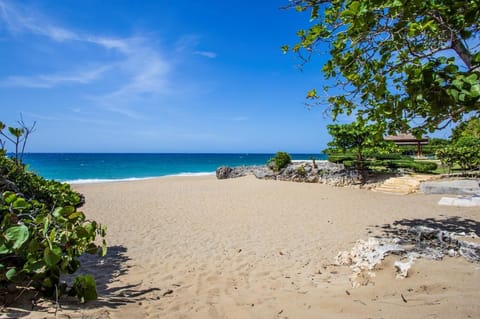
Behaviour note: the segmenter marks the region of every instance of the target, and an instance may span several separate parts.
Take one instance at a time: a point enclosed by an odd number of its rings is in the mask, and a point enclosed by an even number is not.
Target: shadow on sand
[[[80,259],[82,267],[73,275],[65,276],[61,278],[71,286],[73,280],[77,275],[86,274],[90,274],[94,276],[97,286],[98,300],[84,304],[80,304],[77,299],[70,297],[62,297],[57,305],[60,309],[72,311],[82,311],[100,308],[104,309],[101,314],[95,314],[92,318],[109,318],[108,312],[105,308],[114,309],[124,305],[141,302],[143,300],[147,299],[146,295],[151,292],[159,290],[159,288],[143,289],[139,288],[140,284],[132,284],[120,285],[118,278],[128,273],[130,267],[127,262],[131,259],[126,254],[127,249],[122,246],[112,246],[108,248],[107,256],[103,257],[85,254]],[[47,306],[43,306],[44,302],[36,302],[34,293],[31,291],[23,296],[19,301],[10,308],[4,308],[0,313],[1,318],[15,318],[26,317],[33,311],[50,312],[53,316],[52,309],[56,307],[55,302],[46,302]],[[82,315],[82,318],[90,318],[89,316]]]
[[[403,219],[392,223],[379,226],[382,230],[383,234],[392,237],[404,238],[407,234],[409,229],[418,226],[423,226],[444,231],[469,234],[473,233],[480,237],[480,222],[475,220],[463,218],[456,216],[440,219],[431,218],[421,219]]]

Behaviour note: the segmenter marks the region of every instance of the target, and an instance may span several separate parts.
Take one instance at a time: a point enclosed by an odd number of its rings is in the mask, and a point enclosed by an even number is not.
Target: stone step
[[[384,183],[373,189],[373,191],[393,194],[400,195],[404,195],[416,192],[419,190],[421,182],[427,180],[431,179],[431,176],[425,175],[413,175],[415,176],[410,176],[394,177],[387,179]]]
[[[408,186],[390,185],[382,185],[374,189],[387,190],[394,190],[407,191],[411,191],[416,189]]]
[[[375,192],[390,194],[395,195],[407,195],[411,193],[413,193],[409,190],[393,189],[384,189],[380,187],[378,187],[371,190]]]

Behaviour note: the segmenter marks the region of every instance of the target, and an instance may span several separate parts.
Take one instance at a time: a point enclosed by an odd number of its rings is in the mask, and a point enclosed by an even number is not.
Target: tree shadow
[[[392,237],[405,238],[409,235],[409,229],[419,226],[423,226],[444,231],[469,234],[473,233],[480,237],[480,222],[472,219],[464,218],[457,216],[447,217],[443,219],[430,218],[420,219],[404,219],[397,221],[395,221],[391,224],[386,224],[379,226],[375,226],[380,228],[384,236]]]
[[[122,246],[112,246],[108,248],[106,256],[102,257],[86,254],[80,257],[81,267],[75,274],[71,275],[62,276],[61,280],[66,281],[70,288],[74,278],[78,275],[91,274],[95,279],[97,287],[98,300],[82,304],[75,298],[66,296],[61,297],[57,306],[54,300],[47,302],[39,302],[38,296],[34,291],[30,290],[10,308],[5,308],[1,309],[0,316],[7,318],[16,318],[27,317],[33,311],[45,312],[56,306],[64,310],[81,311],[99,308],[108,308],[112,309],[129,304],[137,303],[147,299],[146,295],[154,291],[161,290],[158,288],[140,289],[140,283],[134,284],[118,285],[119,281],[118,278],[127,274],[130,267],[127,262],[131,259],[126,255],[127,249]]]

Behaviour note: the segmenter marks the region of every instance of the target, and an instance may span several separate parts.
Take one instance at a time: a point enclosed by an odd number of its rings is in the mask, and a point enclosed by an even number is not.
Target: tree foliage
[[[334,88],[324,87],[327,93],[326,102],[315,88],[308,93],[306,98],[318,103],[328,103],[335,119],[339,114],[356,112],[357,118],[362,120],[385,123],[389,132],[413,130],[417,134],[442,128],[452,122],[461,121],[465,114],[480,114],[480,55],[479,48],[480,2],[476,0],[376,0],[371,1],[349,0],[290,0],[290,6],[301,12],[310,11],[311,27],[298,31],[299,42],[292,46],[285,45],[282,50],[296,52],[306,62],[316,53],[325,54],[322,49],[328,48],[329,57],[322,69],[324,76],[335,83]]]
[[[27,170],[20,160],[23,155],[24,146],[18,147],[26,131],[15,128],[9,129],[14,144],[17,151],[13,159],[7,158],[3,142],[0,154],[0,286],[5,287],[12,283],[22,286],[32,286],[51,296],[58,296],[66,291],[67,287],[60,283],[60,275],[65,274],[74,274],[80,266],[79,257],[84,253],[105,255],[107,247],[104,239],[106,228],[95,221],[88,220],[84,213],[77,209],[83,204],[83,197],[72,190],[69,185],[45,179]],[[93,300],[96,296],[95,283],[92,276],[78,276],[69,292],[83,301]],[[98,236],[102,239],[101,243],[97,244]]]
[[[480,118],[476,117],[473,117],[468,120],[462,123],[452,130],[452,135],[451,140],[456,141],[463,137],[473,137],[480,140]]]
[[[470,136],[463,136],[450,145],[444,148],[437,150],[436,154],[438,159],[451,170],[454,164],[459,165],[464,173],[465,174],[467,170],[476,170],[480,169],[480,139]]]
[[[355,160],[352,162],[355,164],[355,168],[359,171],[364,179],[366,178],[364,174],[365,167],[365,163],[364,159],[365,155],[388,153],[396,150],[396,146],[391,142],[384,141],[383,134],[384,129],[378,124],[367,125],[360,122],[355,122],[348,124],[336,124],[328,125],[327,128],[332,137],[332,141],[328,143],[329,148],[325,150],[327,154],[338,153],[347,153],[347,152],[355,154]]]
[[[349,124],[333,124],[327,126],[327,130],[332,137],[332,141],[328,143],[329,148],[325,150],[327,153],[350,152],[354,153],[357,161],[362,161],[365,155],[374,154],[390,153],[397,148],[393,143],[384,141],[382,132],[384,131],[381,125],[376,124],[366,125],[358,122],[354,122]]]

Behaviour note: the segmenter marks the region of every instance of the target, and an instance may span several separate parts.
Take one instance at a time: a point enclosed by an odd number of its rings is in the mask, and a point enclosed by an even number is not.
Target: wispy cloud
[[[87,84],[97,79],[111,68],[111,66],[101,66],[87,71],[80,71],[76,73],[68,74],[55,74],[45,75],[23,76],[10,76],[0,81],[0,86],[5,87],[15,87],[38,88],[52,88],[64,84],[72,83],[77,84]]]
[[[129,102],[141,98],[146,95],[153,96],[167,92],[169,84],[168,77],[171,67],[171,63],[159,50],[152,46],[150,39],[141,37],[128,37],[130,38],[100,36],[72,30],[66,27],[52,23],[49,18],[43,16],[39,13],[4,0],[0,0],[0,20],[12,34],[26,33],[47,38],[63,45],[72,45],[76,42],[91,44],[106,50],[113,50],[119,53],[117,60],[110,61],[108,65],[103,65],[90,69],[86,66],[82,68],[88,70],[77,72],[71,71],[64,74],[39,74],[27,76],[13,75],[0,80],[0,86],[13,86],[31,88],[41,88],[50,89],[67,83],[74,84],[86,84],[98,79],[108,73],[114,75],[116,81],[114,87],[103,93],[98,94],[90,98],[111,111],[123,114],[130,117],[140,117],[137,113],[132,111],[127,107]],[[89,65],[99,65],[100,61],[89,61]]]
[[[248,119],[248,117],[244,116],[238,116],[236,117],[235,118],[234,116],[233,121],[247,121]]]
[[[205,57],[210,58],[212,59],[217,57],[217,54],[215,52],[207,51],[195,51],[194,54],[197,55],[203,56]]]

